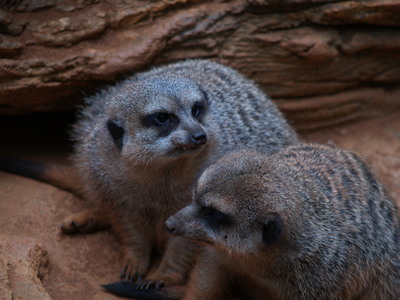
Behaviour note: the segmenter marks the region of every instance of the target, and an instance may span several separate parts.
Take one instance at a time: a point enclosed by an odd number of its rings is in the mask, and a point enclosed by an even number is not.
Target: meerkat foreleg
[[[122,265],[123,267],[120,276],[121,280],[126,280],[134,282],[141,282],[150,267],[150,263],[152,246],[151,238],[142,232],[128,221],[122,218],[112,218],[112,226],[119,236],[121,240],[122,252]]]
[[[229,274],[222,263],[220,258],[216,250],[209,247],[204,248],[192,273],[187,287],[186,294],[183,300],[208,300],[223,299],[229,289]]]
[[[168,241],[162,260],[156,272],[152,274],[142,281],[139,287],[140,289],[157,288],[164,286],[172,286],[184,284],[188,276],[190,271],[195,263],[196,257],[201,248],[200,244],[196,242],[187,240],[180,237],[171,237]]]

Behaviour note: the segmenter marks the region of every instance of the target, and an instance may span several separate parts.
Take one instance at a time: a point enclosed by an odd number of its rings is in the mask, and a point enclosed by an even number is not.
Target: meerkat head
[[[208,112],[208,99],[206,93],[195,83],[184,78],[167,77],[164,75],[124,82],[114,97],[109,103],[108,110],[108,118],[105,125],[109,133],[110,142],[114,144],[117,150],[121,152],[123,158],[129,160],[130,164],[150,163],[155,161],[160,162],[196,153],[205,148],[212,135],[203,124]]]
[[[244,255],[256,254],[271,247],[281,241],[285,235],[285,222],[281,213],[284,209],[284,204],[280,205],[280,186],[275,184],[275,175],[269,172],[263,163],[265,158],[255,152],[241,151],[224,157],[205,171],[199,180],[192,203],[181,210],[167,220],[166,225],[168,232],[191,239],[221,247],[229,252]]]

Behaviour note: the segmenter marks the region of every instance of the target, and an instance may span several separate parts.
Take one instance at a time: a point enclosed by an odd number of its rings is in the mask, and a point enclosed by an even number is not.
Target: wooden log
[[[280,107],[297,129],[312,129],[362,117],[369,117],[400,107],[400,30],[400,0],[371,0],[349,1],[305,0],[271,1],[249,0],[209,1],[205,0],[135,1],[108,0],[74,1],[9,0],[0,2],[0,114],[14,114],[69,109],[81,101],[83,95],[90,93],[107,83],[111,83],[122,76],[153,66],[187,58],[199,57],[212,59],[229,65],[253,79]]]

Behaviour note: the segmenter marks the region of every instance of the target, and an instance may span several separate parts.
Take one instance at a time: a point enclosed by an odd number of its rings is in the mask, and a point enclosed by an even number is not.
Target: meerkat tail
[[[136,284],[130,282],[124,281],[119,281],[109,284],[102,285],[103,288],[108,292],[115,295],[131,299],[148,300],[176,300],[183,299],[185,294],[185,286],[174,286],[158,289],[138,289]]]
[[[74,173],[71,167],[38,162],[15,158],[6,157],[4,158],[0,158],[0,170],[10,173],[30,178],[36,180],[48,183],[57,187],[64,190],[71,192],[75,194],[79,194],[78,186],[78,182]]]

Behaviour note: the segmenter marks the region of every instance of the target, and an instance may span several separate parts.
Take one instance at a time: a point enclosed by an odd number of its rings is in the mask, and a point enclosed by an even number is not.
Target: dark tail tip
[[[112,294],[130,299],[151,300],[177,300],[181,299],[181,297],[170,295],[167,288],[159,289],[153,289],[141,290],[137,288],[137,284],[125,281],[119,281],[109,284],[101,285],[106,291]]]
[[[0,170],[19,175],[42,181],[45,181],[43,177],[44,171],[45,171],[45,167],[43,163],[24,160],[22,159],[5,157],[0,159]]]
[[[66,166],[48,163],[45,163],[15,158],[1,157],[0,160],[0,170],[30,178],[36,180],[48,183],[52,185],[75,194],[81,196],[79,188],[81,183],[74,172],[73,168]]]

